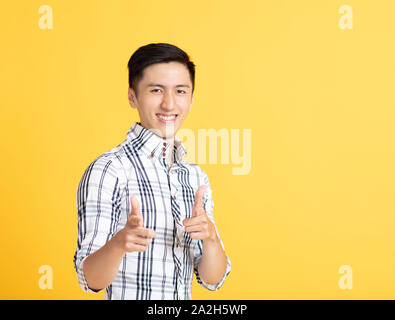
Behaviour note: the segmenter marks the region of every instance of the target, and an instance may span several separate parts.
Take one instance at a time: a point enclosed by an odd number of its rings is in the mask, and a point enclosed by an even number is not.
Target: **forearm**
[[[207,283],[213,284],[217,284],[222,278],[226,270],[227,264],[227,257],[225,253],[217,236],[214,237],[216,238],[212,239],[203,240],[203,248],[202,257],[199,262],[198,269],[199,274],[202,279]]]
[[[119,266],[125,253],[125,252],[119,245],[117,241],[116,236],[113,236],[105,245],[95,252],[89,255],[85,260],[83,265],[83,269],[84,275],[89,287],[94,290],[102,289],[108,286],[115,278],[117,274]]]

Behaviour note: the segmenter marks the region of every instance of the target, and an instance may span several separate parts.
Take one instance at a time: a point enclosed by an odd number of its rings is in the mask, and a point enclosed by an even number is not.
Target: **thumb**
[[[130,218],[133,218],[134,221],[137,221],[139,226],[143,226],[143,217],[140,210],[140,205],[138,199],[135,195],[132,195],[130,199],[131,199],[131,206],[132,208],[130,214]]]
[[[194,204],[193,209],[193,216],[198,216],[201,208],[203,207],[203,203],[202,199],[207,187],[206,185],[201,185],[196,192]]]

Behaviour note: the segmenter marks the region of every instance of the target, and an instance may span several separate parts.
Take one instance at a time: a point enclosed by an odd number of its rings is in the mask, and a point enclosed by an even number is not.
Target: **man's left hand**
[[[195,201],[192,210],[192,217],[184,219],[183,222],[185,229],[189,234],[192,239],[209,240],[214,241],[217,237],[214,224],[212,222],[208,217],[203,207],[202,199],[207,187],[206,185],[201,185],[198,189],[195,196]]]

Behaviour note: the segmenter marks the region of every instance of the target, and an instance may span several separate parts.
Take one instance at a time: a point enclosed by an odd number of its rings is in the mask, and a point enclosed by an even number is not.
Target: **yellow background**
[[[209,176],[213,191],[216,223],[232,264],[232,271],[219,292],[209,292],[194,282],[193,299],[395,299],[394,211],[395,173],[394,126],[395,24],[394,17],[395,1],[292,1],[212,1],[85,1],[2,1],[0,12],[1,190],[1,265],[1,299],[103,299],[104,292],[95,295],[83,292],[78,283],[72,262],[77,240],[76,193],[79,180],[90,162],[123,141],[129,128],[139,117],[127,102],[127,61],[138,47],[153,42],[167,42],[178,46],[190,54],[197,67],[194,106],[183,127],[193,129],[252,129],[252,168],[248,175],[232,175],[233,164],[201,165]],[[43,290],[38,287],[40,265],[50,265],[53,269],[53,290]],[[345,3],[353,8],[353,30],[341,30],[337,24],[342,15],[337,11]],[[41,30],[38,25],[41,5],[50,5],[53,10],[53,30]],[[338,287],[341,265],[351,265],[353,273],[353,289],[344,291]]]

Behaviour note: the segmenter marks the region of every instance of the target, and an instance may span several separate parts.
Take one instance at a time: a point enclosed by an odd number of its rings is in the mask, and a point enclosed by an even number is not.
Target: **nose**
[[[161,108],[165,111],[168,112],[174,109],[175,109],[175,99],[174,95],[170,92],[165,92],[164,96],[163,94],[163,99],[161,104]]]

